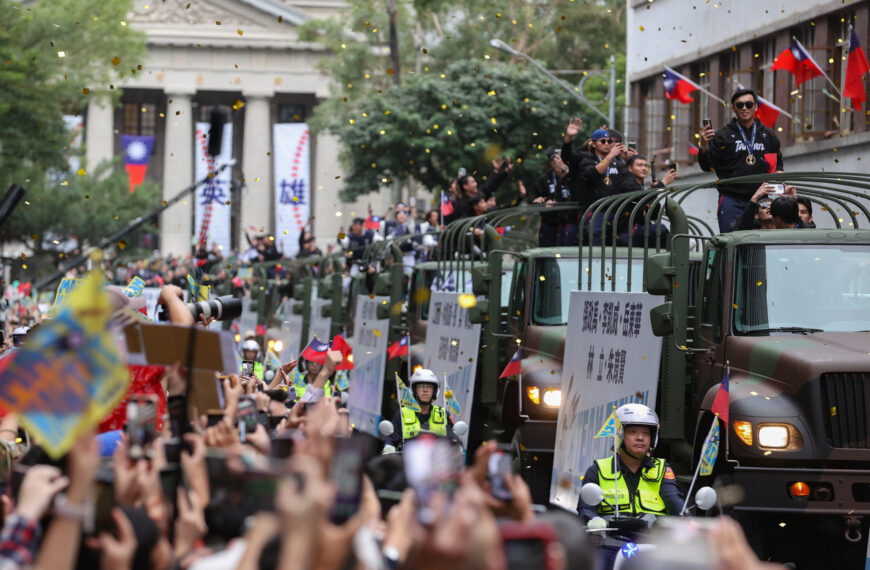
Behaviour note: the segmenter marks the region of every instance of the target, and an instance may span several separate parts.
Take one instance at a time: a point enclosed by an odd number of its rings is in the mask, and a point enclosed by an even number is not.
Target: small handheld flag
[[[442,216],[448,216],[454,213],[454,206],[448,194],[442,191],[441,196],[441,205],[440,207]]]
[[[521,349],[519,346],[516,351],[507,364],[505,368],[500,375],[499,379],[520,374],[522,370],[522,364]]]
[[[408,335],[404,335],[388,348],[388,360],[392,360],[394,358],[409,355],[409,350],[410,338]]]
[[[711,411],[719,416],[727,426],[729,419],[729,401],[730,367],[725,373],[718,390],[713,403],[711,407]]]
[[[191,302],[209,301],[209,286],[197,284],[193,277],[188,273],[187,278],[191,298]]]
[[[397,389],[399,393],[400,403],[401,406],[412,410],[420,413],[421,409],[409,387],[404,383],[400,377],[396,374]]]
[[[708,476],[712,474],[718,453],[720,438],[720,431],[718,419],[714,419],[712,428],[704,445],[701,452],[701,463],[700,472],[701,476]]]
[[[380,224],[383,220],[382,216],[370,215],[366,218],[364,226],[366,230],[380,230]]]
[[[326,358],[326,354],[331,348],[331,343],[322,341],[315,336],[314,336],[304,350],[301,355],[304,359],[320,364],[324,364]]]
[[[623,430],[622,424],[616,416],[615,410],[610,415],[597,433],[593,438],[614,437],[622,438]]]
[[[331,344],[331,349],[341,352],[342,356],[342,360],[336,367],[336,371],[351,370],[354,368],[352,350],[350,346],[342,335],[336,335]]]

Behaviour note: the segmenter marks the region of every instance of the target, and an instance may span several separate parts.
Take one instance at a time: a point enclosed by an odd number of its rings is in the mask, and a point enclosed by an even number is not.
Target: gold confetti
[[[379,329],[374,329],[373,332],[374,336],[380,339],[381,333]]]
[[[127,246],[127,245],[126,241],[122,240],[120,240],[117,245],[118,245],[119,249],[124,250]]]
[[[116,56],[112,58],[111,62],[113,66],[117,66],[121,63],[121,59],[117,56]]]
[[[639,26],[639,29],[641,32],[644,31],[644,26]]]
[[[243,36],[243,30],[241,29],[237,29],[237,33],[239,36]]]
[[[240,99],[238,99],[233,103],[232,107],[234,110],[238,110],[244,107],[245,103]]]
[[[221,21],[216,21],[216,25],[219,26],[221,25]]]
[[[476,297],[472,294],[460,294],[458,300],[461,307],[467,309],[476,306]]]
[[[394,72],[393,68],[388,68],[387,70],[387,74],[390,76],[394,75],[395,72]]]
[[[83,94],[88,95],[90,91],[89,92],[89,88],[86,88],[86,87],[82,89]]]
[[[86,173],[85,169],[83,168],[79,168],[77,172],[78,176],[84,176]]]

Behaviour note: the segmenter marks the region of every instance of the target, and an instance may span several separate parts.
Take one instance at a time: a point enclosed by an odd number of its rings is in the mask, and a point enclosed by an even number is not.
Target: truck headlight
[[[535,404],[540,404],[540,390],[537,386],[527,387],[527,395],[530,401],[531,401]]]
[[[545,406],[556,408],[561,405],[561,389],[549,389],[544,392],[543,398],[543,402]]]
[[[771,448],[786,448],[789,443],[789,428],[785,425],[780,425],[775,424],[771,425],[763,425],[758,428],[758,439],[760,447]]]

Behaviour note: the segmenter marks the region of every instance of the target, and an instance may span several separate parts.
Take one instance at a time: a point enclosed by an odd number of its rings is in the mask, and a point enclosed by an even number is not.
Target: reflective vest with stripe
[[[598,507],[598,514],[611,514],[615,510],[612,505],[616,505],[616,497],[618,492],[618,498],[619,512],[624,513],[641,514],[648,513],[658,515],[666,514],[666,506],[660,495],[661,484],[665,473],[665,459],[654,458],[652,466],[641,468],[639,481],[633,504],[629,495],[629,490],[621,471],[614,476],[613,469],[614,461],[612,457],[597,460],[599,475],[599,484],[604,494],[604,500]]]
[[[294,385],[297,400],[301,399],[305,394],[309,385],[307,382],[304,386]],[[332,397],[332,381],[330,380],[325,384],[324,389],[324,397]]]
[[[421,424],[416,412],[406,407],[401,407],[402,421],[402,431],[403,439],[406,440],[416,437],[421,432]],[[431,412],[428,424],[428,430],[438,436],[447,436],[447,421],[444,409],[438,406],[432,406]]]

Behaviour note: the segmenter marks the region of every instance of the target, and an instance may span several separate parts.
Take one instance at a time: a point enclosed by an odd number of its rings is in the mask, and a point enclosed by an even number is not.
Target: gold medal
[[[748,154],[745,161],[746,161],[747,165],[754,165],[756,161],[754,154]]]
[[[612,182],[610,177],[608,176],[607,175],[604,179],[604,184],[609,186]]]

